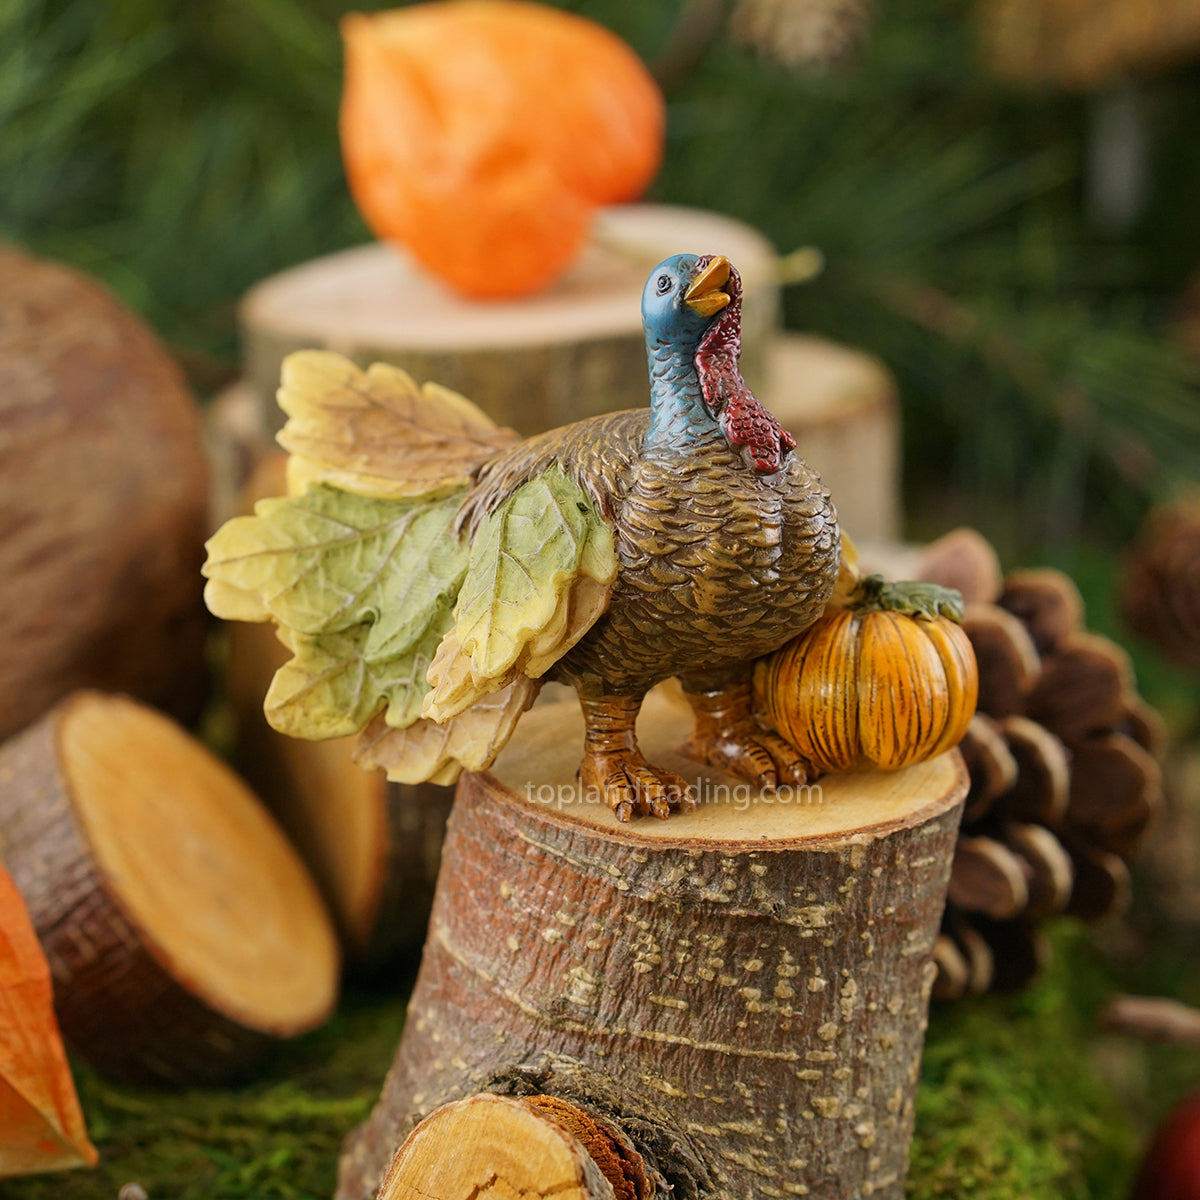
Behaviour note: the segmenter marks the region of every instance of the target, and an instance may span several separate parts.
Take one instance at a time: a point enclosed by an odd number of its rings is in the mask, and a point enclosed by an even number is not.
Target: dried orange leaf
[[[10,876],[0,867],[0,1177],[94,1165],[99,1155],[89,1141],[53,1009],[50,971],[22,899]]]

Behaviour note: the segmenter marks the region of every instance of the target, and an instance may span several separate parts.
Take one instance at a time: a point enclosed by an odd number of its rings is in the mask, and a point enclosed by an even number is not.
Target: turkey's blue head
[[[655,344],[692,354],[716,316],[730,304],[733,295],[725,286],[731,282],[731,265],[723,255],[679,254],[666,259],[656,267],[647,280],[642,299],[642,317],[648,345],[653,349]]]
[[[748,466],[758,473],[771,474],[785,466],[796,441],[757,400],[741,376],[738,364],[740,353],[741,283],[738,275],[724,256],[681,254],[664,260],[650,275],[643,293],[642,314],[651,366],[652,410],[674,410],[684,429],[692,433],[714,422],[731,446],[739,450]],[[668,413],[652,418],[651,434],[671,435],[675,428]],[[694,388],[708,417],[698,413],[687,394]]]

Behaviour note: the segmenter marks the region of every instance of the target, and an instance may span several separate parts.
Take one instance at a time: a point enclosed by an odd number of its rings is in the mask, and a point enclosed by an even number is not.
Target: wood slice
[[[336,936],[314,885],[290,845],[251,793],[232,772],[170,720],[130,699],[85,691],[75,693],[0,750],[0,841],[6,865],[22,893],[50,963],[58,1017],[65,1037],[84,1057],[108,1074],[140,1082],[180,1085],[226,1079],[240,1073],[275,1039],[291,1037],[324,1022],[335,1005],[339,966]]]
[[[204,613],[200,575],[208,507],[207,472],[198,412],[175,364],[146,327],[96,283],[77,272],[0,247],[0,573],[0,740],[24,727],[74,688],[86,686],[133,693],[188,721],[197,715],[204,692]]]
[[[317,742],[285,736],[272,728],[264,718],[263,701],[274,674],[290,657],[269,623],[230,622],[225,686],[235,712],[238,769],[276,817],[312,872],[338,926],[349,963],[365,972],[385,966],[399,953],[418,949],[423,939],[437,875],[446,821],[455,789],[428,783],[414,786],[388,782],[381,771],[366,771],[355,763],[356,736]],[[276,449],[259,458],[241,492],[235,511],[248,512],[259,498],[286,494],[286,455]]]
[[[768,345],[766,384],[758,396],[797,440],[797,452],[816,470],[833,495],[842,527],[856,540],[885,541],[898,537],[902,510],[900,491],[900,425],[897,388],[893,376],[877,358],[819,337],[784,333],[773,338]]]
[[[268,428],[277,429],[284,418],[274,402],[283,357],[295,350],[312,346],[336,350],[364,366],[377,361],[398,364],[420,380],[434,380],[471,398],[500,423],[530,434],[602,412],[645,405],[648,391],[646,353],[640,318],[641,294],[649,271],[664,257],[685,250],[726,253],[743,278],[743,373],[753,388],[763,386],[768,339],[777,330],[779,305],[774,250],[764,238],[748,226],[711,212],[654,205],[635,205],[607,210],[599,217],[592,243],[577,263],[551,290],[519,300],[498,302],[471,301],[450,292],[395,246],[377,243],[323,257],[265,280],[247,293],[240,310],[246,377],[261,399]]]
[[[482,1091],[560,1096],[611,1119],[679,1197],[786,1195],[901,1197],[938,931],[967,777],[956,751],[900,773],[830,777],[813,789],[766,795],[690,761],[675,750],[690,729],[687,709],[660,689],[646,700],[638,737],[651,759],[696,781],[702,801],[696,812],[621,826],[606,806],[580,795],[573,780],[583,731],[575,699],[531,709],[490,774],[464,775],[451,818],[425,954],[401,1047],[374,1114],[347,1149],[337,1195],[344,1200],[371,1197],[398,1146],[416,1123],[440,1105]]]
[[[614,1191],[584,1147],[569,1131],[549,1115],[524,1102],[488,1093],[442,1106],[413,1131],[397,1155],[378,1194],[382,1200],[548,1200],[614,1200]]]

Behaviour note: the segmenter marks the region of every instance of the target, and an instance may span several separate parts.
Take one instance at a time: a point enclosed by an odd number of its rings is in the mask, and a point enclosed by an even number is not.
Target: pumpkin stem
[[[848,607],[857,612],[890,611],[918,618],[931,619],[942,616],[960,624],[963,616],[963,599],[959,591],[936,584],[920,581],[888,582],[881,574],[873,574],[862,579],[852,595]]]

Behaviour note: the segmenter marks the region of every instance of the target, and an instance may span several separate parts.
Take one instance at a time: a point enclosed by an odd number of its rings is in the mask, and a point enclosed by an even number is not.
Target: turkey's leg
[[[682,749],[688,756],[744,779],[764,790],[803,785],[808,777],[806,764],[794,748],[764,726],[753,712],[751,683],[747,672],[731,676],[680,678],[684,691],[693,710],[695,722],[692,736]]]
[[[584,755],[577,775],[583,788],[596,790],[612,808],[618,820],[627,822],[633,814],[650,814],[665,820],[674,809],[695,808],[695,794],[682,777],[648,763],[637,746],[635,726],[641,703],[641,697],[613,696],[590,698],[580,695],[585,725]]]

